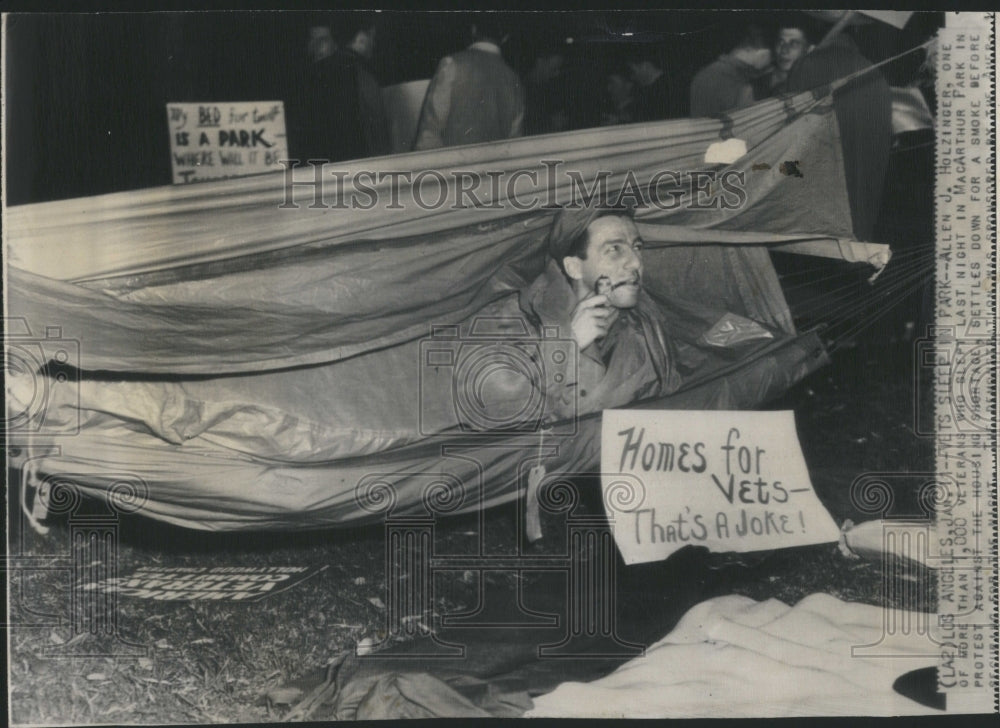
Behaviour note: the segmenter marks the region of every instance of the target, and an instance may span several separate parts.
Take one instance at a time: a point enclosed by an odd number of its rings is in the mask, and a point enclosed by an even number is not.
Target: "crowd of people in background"
[[[590,71],[591,83],[584,89],[565,82],[568,48],[564,40],[537,45],[520,75],[503,54],[508,37],[501,24],[503,14],[480,14],[469,27],[469,46],[440,60],[424,99],[412,149],[420,150],[559,132],[592,126],[626,124],[689,117],[713,117],[746,107],[764,98],[816,88],[872,65],[843,28],[834,31],[804,14],[796,12],[767,27],[748,22],[724,54],[694,73],[686,89],[665,61],[663,43],[631,42],[613,65]],[[308,42],[309,66],[289,117],[291,152],[300,159],[346,160],[390,154],[389,124],[370,62],[377,42],[373,15],[339,27],[311,27]],[[849,195],[859,238],[871,233],[888,161],[891,137],[891,90],[877,68],[835,92],[834,101],[841,132]]]
[[[307,62],[300,82],[289,101],[289,107],[294,110],[289,119],[288,136],[299,159],[338,160],[380,156],[391,153],[388,120],[382,99],[380,84],[371,68],[376,32],[374,21],[368,20],[348,25],[310,27],[306,47]]]

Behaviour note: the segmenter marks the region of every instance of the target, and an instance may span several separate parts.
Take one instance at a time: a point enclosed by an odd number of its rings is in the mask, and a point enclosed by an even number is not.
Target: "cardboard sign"
[[[288,159],[284,109],[282,101],[261,101],[255,102],[183,103],[168,103],[166,108],[169,128],[173,182],[179,184],[205,180],[245,176],[285,170],[280,160]]]
[[[233,601],[256,602],[274,594],[285,591],[326,569],[325,566],[268,567],[141,567],[130,575],[83,584],[83,589],[118,594],[123,596],[164,601]]]
[[[626,564],[660,560],[686,545],[698,545],[720,552],[746,552],[838,541],[839,529],[814,493],[799,443],[792,412],[607,410],[603,413],[601,465],[605,507],[614,526],[615,538]]]
[[[425,96],[431,79],[424,79],[382,88],[383,101],[390,124],[390,132],[393,154],[404,153],[411,151],[415,142],[417,129]]]

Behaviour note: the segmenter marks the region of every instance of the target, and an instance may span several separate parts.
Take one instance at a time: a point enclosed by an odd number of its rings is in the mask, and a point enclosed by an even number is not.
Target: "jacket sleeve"
[[[510,138],[515,138],[523,136],[524,132],[525,103],[523,88],[519,84],[516,90],[516,109],[509,135]]]
[[[427,91],[421,113],[414,150],[436,149],[445,146],[443,136],[451,105],[451,98],[455,77],[455,62],[449,55],[441,60]]]
[[[738,90],[736,102],[733,109],[741,109],[753,105],[755,101],[754,92],[752,84],[746,84]]]

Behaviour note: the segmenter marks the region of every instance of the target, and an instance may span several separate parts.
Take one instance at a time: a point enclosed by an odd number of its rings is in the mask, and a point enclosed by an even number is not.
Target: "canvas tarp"
[[[475,512],[511,501],[526,489],[528,468],[540,460],[552,475],[590,472],[599,466],[601,413],[554,425],[555,433],[422,435],[418,424],[419,405],[412,379],[354,375],[339,378],[338,364],[270,375],[257,391],[252,377],[187,383],[82,382],[79,404],[72,389],[50,414],[53,431],[59,422],[66,437],[37,437],[34,448],[26,448],[25,476],[35,485],[68,481],[85,494],[100,498],[117,483],[135,483],[143,515],[188,527],[213,530],[313,528],[379,522],[386,518],[427,513],[426,503],[437,492],[444,497],[438,514]],[[635,404],[658,409],[746,409],[779,395],[826,360],[821,343],[811,334],[753,346],[726,366],[721,356],[714,367],[671,396]],[[304,386],[310,373],[327,386]],[[46,453],[44,443],[57,443],[58,453]],[[207,394],[214,402],[194,399],[192,393]],[[434,402],[443,411],[452,403]]]
[[[789,331],[791,322],[762,244],[811,240],[830,256],[843,257],[852,236],[836,122],[829,105],[804,94],[789,99],[767,101],[723,119],[692,119],[600,129],[409,154],[348,164],[295,170],[290,184],[284,173],[13,207],[6,211],[8,316],[25,318],[32,330],[59,325],[63,337],[80,341],[80,366],[89,370],[220,375],[333,361],[425,335],[430,322],[466,317],[500,294],[506,271],[514,268],[530,279],[544,264],[544,240],[555,211],[543,206],[572,202],[574,173],[590,188],[603,170],[610,190],[619,189],[630,174],[643,186],[661,172],[712,170],[743,175],[746,201],[731,209],[693,207],[690,189],[659,194],[667,209],[643,208],[636,216],[648,245],[709,244],[713,251],[690,245],[670,253],[670,267],[686,271],[677,297],[720,301]],[[354,186],[349,175],[339,196],[333,173],[418,173],[435,169],[450,183],[446,195],[458,202],[454,175],[464,172],[496,173],[504,182],[489,207],[443,205],[429,210],[412,203],[414,188],[397,176],[372,185],[366,175]],[[727,166],[704,164],[705,152],[722,137],[744,140],[749,153]],[[436,175],[421,178],[422,200],[436,202]],[[322,208],[316,204],[315,176],[323,179]],[[796,162],[800,175],[788,174],[788,161]],[[379,196],[374,210],[365,184]]]
[[[516,289],[541,271],[553,209],[514,207],[528,199],[571,203],[572,175],[545,176],[556,160],[589,184],[605,170],[611,191],[634,178],[643,186],[657,173],[705,170],[742,175],[745,201],[730,208],[692,205],[692,190],[675,189],[680,205],[640,208],[636,217],[646,242],[646,287],[671,300],[707,331],[714,311],[726,310],[755,319],[776,332],[776,341],[720,353],[676,395],[653,405],[665,408],[748,408],[778,394],[824,361],[817,338],[797,336],[764,244],[808,242],[835,257],[851,247],[849,215],[835,119],[827,103],[806,95],[766,102],[721,119],[661,122],[417,153],[338,166],[343,172],[437,170],[452,197],[461,171],[491,171],[516,183],[503,189],[501,205],[363,208],[369,197],[361,184],[323,190],[323,207],[315,205],[315,176],[331,178],[333,166],[258,177],[38,204],[6,210],[8,315],[24,326],[23,352],[50,352],[49,330],[69,350],[84,376],[66,388],[37,381],[33,371],[7,381],[14,399],[30,410],[40,383],[46,392],[45,411],[22,464],[29,483],[38,487],[49,473],[66,475],[88,494],[105,494],[121,473],[134,474],[145,486],[144,514],[197,528],[288,528],[348,523],[386,515],[360,507],[358,494],[385,472],[395,489],[398,512],[420,507],[427,487],[437,481],[461,483],[465,510],[508,500],[521,492],[523,450],[540,444],[535,434],[445,441],[419,428],[419,344],[435,324],[471,324],[479,313],[516,304]],[[599,417],[582,418],[577,436],[560,440],[548,466],[568,470],[595,468]],[[748,153],[726,166],[704,164],[706,149],[723,138],[745,141]],[[377,188],[378,200],[415,199],[399,175]],[[677,334],[699,329],[675,315]],[[55,442],[59,454],[37,454]]]

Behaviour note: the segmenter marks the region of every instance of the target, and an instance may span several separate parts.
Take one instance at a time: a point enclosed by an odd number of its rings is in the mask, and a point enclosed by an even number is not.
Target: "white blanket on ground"
[[[905,672],[938,664],[937,649],[927,632],[934,615],[884,610],[878,607],[844,602],[826,594],[814,594],[792,607],[773,599],[761,603],[736,594],[709,600],[690,609],[671,633],[607,677],[588,683],[565,683],[549,694],[536,698],[534,707],[526,716],[614,718],[695,717],[755,717],[843,715],[893,715],[939,713],[895,692],[892,685]]]

